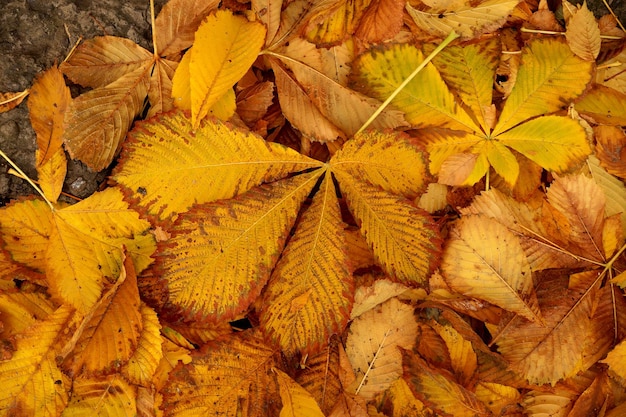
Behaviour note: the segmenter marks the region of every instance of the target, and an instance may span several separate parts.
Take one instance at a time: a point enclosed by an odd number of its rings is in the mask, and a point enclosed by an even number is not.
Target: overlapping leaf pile
[[[170,0],[154,21],[154,53],[123,39],[108,36],[85,41],[64,63],[41,74],[30,89],[28,104],[38,143],[36,158],[41,196],[18,200],[0,210],[0,326],[2,340],[0,414],[32,416],[125,415],[332,416],[451,416],[591,415],[619,416],[626,406],[626,331],[625,270],[626,192],[622,151],[626,137],[626,80],[623,69],[624,34],[610,16],[597,21],[587,9],[563,2],[561,22],[542,2],[493,0],[470,4],[464,1],[291,1],[213,2]],[[97,171],[117,162],[104,189],[73,205],[60,195],[66,171],[65,151]],[[72,99],[63,76],[92,90]],[[461,38],[442,49],[453,37],[440,41],[454,30]],[[25,94],[6,97],[16,106]]]

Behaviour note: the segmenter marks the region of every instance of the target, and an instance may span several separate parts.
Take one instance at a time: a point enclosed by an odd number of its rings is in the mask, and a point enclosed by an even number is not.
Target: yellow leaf
[[[513,387],[491,382],[481,381],[476,385],[475,392],[477,398],[485,404],[492,411],[494,415],[501,415],[506,409],[505,407],[512,405],[520,401],[521,396],[519,391]]]
[[[278,414],[278,404],[274,401],[278,396],[278,388],[271,371],[276,365],[274,358],[276,352],[265,344],[259,331],[247,331],[242,333],[234,334],[228,338],[212,345],[210,349],[193,353],[191,363],[179,366],[170,373],[170,377],[162,391],[164,398],[162,407],[167,415],[172,417],[199,415],[222,415],[232,417],[239,415],[253,417],[261,417]],[[193,389],[189,388],[192,383]]]
[[[486,407],[474,394],[444,375],[433,370],[418,356],[409,351],[403,351],[404,378],[415,395],[427,405],[440,413],[457,417],[486,417],[492,415]]]
[[[596,123],[620,126],[626,125],[626,106],[623,105],[626,100],[626,93],[601,85],[594,85],[592,89],[576,102],[575,107],[582,115],[589,117]]]
[[[353,281],[347,263],[347,247],[343,232],[345,226],[341,219],[340,209],[333,183],[327,174],[313,199],[313,203],[304,214],[297,228],[273,273],[264,298],[265,307],[261,315],[261,325],[265,332],[288,356],[300,351],[304,354],[315,351],[321,346],[325,345],[332,334],[342,334],[348,319],[352,302]]]
[[[593,64],[583,60],[574,55],[566,43],[555,38],[534,39],[522,51],[522,64],[517,74],[515,85],[507,99],[492,135],[496,136],[524,121],[531,118],[560,110],[562,106],[566,105],[582,93],[591,79],[592,68]]]
[[[56,362],[59,345],[64,332],[72,329],[72,319],[74,311],[70,306],[62,306],[43,320],[37,321],[17,337],[15,344],[16,349],[11,359],[0,361],[0,380],[3,388],[0,392],[0,409],[7,415],[20,415],[38,417],[59,415],[68,402],[68,396],[69,382],[58,368]]]
[[[410,201],[371,185],[359,181],[342,171],[336,171],[336,175],[351,212],[360,224],[361,232],[365,237],[377,260],[394,279],[410,286],[424,285],[427,277],[432,271],[439,257],[441,241],[438,230],[428,213],[418,208]]]
[[[333,44],[340,43],[353,34],[364,11],[370,4],[371,0],[325,0],[315,3],[314,7],[308,15],[309,22],[306,35],[308,40],[321,46],[329,46]]]
[[[417,206],[432,214],[437,211],[442,210],[448,205],[447,199],[448,189],[447,185],[436,183],[432,183],[428,185],[426,192],[423,193],[416,202]]]
[[[489,133],[491,127],[489,123],[490,116],[488,110],[492,103],[493,82],[499,61],[500,51],[500,45],[497,38],[490,38],[485,41],[461,46],[448,46],[433,58],[433,62],[446,82],[459,96],[477,118],[483,132]]]
[[[404,379],[397,379],[388,390],[385,396],[385,403],[383,407],[386,416],[393,417],[424,417],[429,415],[428,410],[424,404],[414,396],[409,387]]]
[[[189,69],[192,115],[192,122],[194,129],[198,128],[202,119],[206,116],[209,110],[246,72],[255,61],[265,41],[266,28],[259,22],[250,22],[245,17],[236,15],[226,10],[219,10],[206,18],[196,32],[193,48],[187,53],[191,53]]]
[[[143,325],[143,328],[137,343],[137,348],[129,359],[127,364],[123,369],[123,374],[127,377],[129,381],[137,385],[144,386],[150,386],[154,375],[163,356],[162,345],[162,340],[160,332],[161,326],[156,312],[150,307],[143,303],[139,307]]]
[[[601,33],[597,22],[593,13],[589,10],[585,1],[578,9],[574,15],[567,21],[565,36],[569,46],[574,53],[585,61],[594,61],[600,52],[601,44]]]
[[[498,135],[496,139],[503,144],[517,151],[544,168],[559,173],[565,172],[585,160],[591,151],[584,129],[577,121],[562,116],[543,116],[529,121]]]
[[[463,153],[468,150],[484,141],[484,138],[476,135],[460,131],[456,131],[447,129],[432,128],[420,129],[420,139],[425,145],[428,151],[430,159],[429,169],[432,174],[438,174],[443,164],[450,156]]]
[[[100,297],[103,286],[104,278],[115,279],[119,276],[123,262],[122,246],[126,247],[138,271],[145,269],[152,261],[150,257],[156,247],[152,235],[144,233],[150,227],[147,221],[139,219],[139,215],[128,208],[128,204],[124,202],[120,191],[115,188],[109,188],[74,205],[55,211],[52,220],[52,230],[49,240],[49,245],[45,255],[46,268],[51,292],[56,299],[68,303],[84,314],[93,306]]]
[[[467,340],[451,325],[447,323],[443,325],[433,320],[430,325],[444,341],[447,347],[451,362],[451,367],[459,382],[463,385],[468,385],[472,380],[477,369],[477,357],[471,342]]]
[[[462,130],[470,132],[479,130],[478,126],[456,102],[452,94],[433,64],[429,62],[391,102],[398,109],[405,112],[406,120],[416,128],[435,127]],[[400,85],[424,60],[422,52],[412,45],[406,44],[395,44],[381,51],[377,49],[366,53],[357,58],[353,64],[353,69],[357,86],[359,90],[382,101],[387,99]]]
[[[278,369],[273,368],[279,387],[281,401],[283,406],[280,413],[280,417],[299,417],[303,416],[312,417],[324,417],[324,414],[319,407],[315,399],[303,388],[286,374]]]
[[[145,67],[152,61],[152,54],[148,51],[129,39],[115,36],[100,36],[82,42],[71,55],[69,59],[61,64],[60,68],[65,75],[76,84],[97,89],[108,85],[128,74]]]
[[[529,320],[541,322],[541,316],[534,291],[530,266],[517,237],[503,226],[482,216],[468,216],[459,220],[448,239],[441,267],[444,276],[449,286],[462,294],[484,300],[521,315]]]
[[[229,89],[218,99],[210,109],[208,114],[222,120],[226,121],[232,117],[235,113],[237,107],[236,102],[236,98],[235,93],[233,89]]]
[[[316,183],[319,173],[315,172],[255,188],[230,200],[200,205],[181,215],[176,225],[172,230],[173,235],[166,246],[157,255],[157,263],[155,267],[160,277],[168,283],[169,303],[189,319],[205,319],[213,323],[225,320],[231,320],[246,311],[265,285],[295,221],[301,205]]]
[[[331,169],[335,172],[345,172],[354,178],[374,184],[391,193],[404,195],[408,198],[414,198],[425,189],[428,178],[426,168],[425,153],[414,139],[399,132],[391,133],[384,133],[377,131],[368,131],[356,135],[339,150],[334,155],[330,162]]]
[[[385,390],[402,375],[402,355],[399,348],[410,349],[414,346],[418,332],[418,327],[413,314],[413,307],[402,303],[394,298],[363,314],[353,321],[350,327],[346,344],[346,352],[356,376],[356,380],[349,390],[370,400],[376,394]]]
[[[495,141],[483,141],[481,152],[485,154],[490,165],[494,168],[495,172],[503,178],[509,187],[513,187],[517,182],[520,171],[520,166],[514,154],[505,146],[501,142]],[[476,146],[472,151],[477,152]]]
[[[163,56],[172,56],[190,47],[194,40],[194,34],[207,14],[219,5],[219,0],[171,0],[164,4],[155,21],[154,31],[156,32],[157,48],[156,46],[157,53]]]
[[[70,90],[66,85],[62,74],[55,65],[38,76],[32,86],[28,101],[29,115],[31,124],[37,135],[37,142],[38,152],[36,156],[36,164],[38,168],[52,158],[62,146],[63,122],[64,114],[71,100]],[[56,196],[51,199],[56,200]]]
[[[472,4],[468,2],[464,2],[453,9],[447,9],[443,10],[431,9],[424,11],[413,8],[409,2],[405,8],[417,26],[426,32],[443,38],[453,31],[459,34],[462,38],[469,39],[475,38],[485,33],[493,31],[501,27],[520,0],[487,0],[477,4]]]
[[[42,320],[54,312],[54,305],[41,293],[11,292],[4,292],[0,294],[0,317],[2,317],[2,335],[5,340],[22,332],[27,328],[32,325],[38,320]]]
[[[60,416],[63,417],[89,417],[93,416],[104,417],[123,417],[135,415],[137,411],[136,404],[136,398],[137,396],[136,387],[130,385],[123,378],[118,375],[112,375],[98,378],[81,377],[74,379],[72,387],[72,397],[67,407]]]
[[[600,361],[607,364],[609,368],[609,372],[613,375],[618,377],[622,382],[626,381],[626,341],[623,341],[616,346],[607,354],[606,358]]]
[[[154,118],[134,130],[122,160],[114,172],[113,178],[125,187],[141,208],[147,208],[149,214],[165,219],[176,213],[186,211],[195,203],[203,203],[225,198],[230,198],[263,182],[283,178],[291,172],[322,166],[320,162],[313,160],[279,144],[269,143],[251,133],[238,130],[216,120],[207,121],[194,131],[190,121],[180,112]]]
[[[118,373],[122,365],[126,364],[137,348],[140,336],[143,330],[143,320],[139,306],[140,302],[136,276],[130,258],[126,258],[125,268],[115,285],[96,305],[95,310],[88,315],[82,331],[72,351],[65,359],[64,368],[68,370],[70,375],[78,375],[83,372],[90,373]]]
[[[19,202],[15,202],[0,209],[2,213],[0,217],[0,229],[4,242],[4,247],[10,254],[13,260],[41,272],[46,272],[46,262],[45,258],[53,228],[52,223],[52,214],[49,208],[43,200],[26,200]]]
[[[65,116],[65,124],[64,139],[66,147],[72,158],[79,159],[96,172],[105,168],[110,164],[121,148],[121,144],[133,121],[143,108],[143,102],[147,94],[149,85],[148,72],[151,66],[148,64],[126,74],[112,83],[104,87],[92,90],[78,97],[72,101]]]
[[[64,150],[59,146],[47,160],[36,166],[39,180],[39,185],[47,199],[52,203],[56,203],[59,196],[62,190],[67,170],[67,163]],[[43,153],[38,149],[36,152],[36,159],[44,158],[40,156]]]

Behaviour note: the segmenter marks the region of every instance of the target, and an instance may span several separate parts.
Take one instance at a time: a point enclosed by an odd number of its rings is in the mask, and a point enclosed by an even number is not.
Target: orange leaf
[[[9,93],[0,93],[0,113],[6,112],[18,106],[24,99],[28,94],[30,90],[25,90],[21,92]]]
[[[40,74],[33,84],[28,102],[29,113],[31,124],[37,135],[37,144],[38,150],[37,159],[37,166],[43,165],[62,147],[63,123],[64,114],[71,100],[70,92],[59,69],[55,66]]]
[[[403,22],[403,12],[406,0],[372,0],[360,21],[358,27],[355,32],[355,36],[369,43],[378,43],[394,37],[401,29]]]

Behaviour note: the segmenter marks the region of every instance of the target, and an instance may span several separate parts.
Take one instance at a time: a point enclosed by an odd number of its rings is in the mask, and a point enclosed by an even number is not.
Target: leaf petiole
[[[453,31],[452,31],[444,41],[435,48],[429,56],[425,58],[423,62],[414,70],[378,108],[363,125],[356,133],[357,134],[365,130],[382,112],[389,104],[415,77],[433,58],[451,42],[459,37],[460,35]]]
[[[42,197],[46,202],[49,206],[52,211],[55,211],[53,204],[48,200],[42,190],[35,184],[33,180],[28,177],[19,167],[19,166],[12,161],[1,149],[0,152],[0,156],[4,159],[19,173],[21,177],[29,183]]]

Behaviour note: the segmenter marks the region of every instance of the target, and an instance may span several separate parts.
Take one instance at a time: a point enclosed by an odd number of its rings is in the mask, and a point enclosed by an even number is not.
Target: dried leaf
[[[567,21],[567,28],[565,35],[568,45],[575,54],[586,61],[595,61],[600,51],[601,45],[601,33],[593,13],[588,10],[586,0],[578,9],[574,15]]]
[[[213,323],[225,320],[232,320],[247,309],[266,283],[296,218],[301,205],[314,186],[319,174],[313,173],[255,188],[230,200],[200,205],[181,215],[171,232],[173,237],[157,252],[156,274],[167,283],[169,297],[168,302],[190,320],[207,320]]]
[[[416,128],[435,127],[457,129],[471,132],[478,129],[475,123],[455,101],[454,97],[433,65],[429,62],[424,69],[415,76],[407,86],[400,91],[391,103],[397,108],[405,112],[407,121]],[[424,60],[423,53],[413,46],[406,44],[397,44],[386,48],[382,51],[374,50],[360,56],[353,64],[354,70],[355,84],[359,90],[380,100],[386,100],[399,86]]]
[[[401,29],[403,22],[403,11],[406,1],[404,0],[373,0],[361,18],[359,25],[355,32],[354,36],[366,42],[373,43],[378,43],[394,37]]]
[[[251,133],[238,130],[216,120],[206,121],[196,131],[182,112],[158,117],[142,124],[135,130],[118,166],[112,177],[127,189],[131,196],[152,215],[165,219],[176,213],[186,211],[195,203],[202,203],[232,197],[263,182],[281,178],[292,172],[320,166],[320,163],[278,144],[268,143]]]
[[[24,99],[28,94],[30,90],[25,90],[21,92],[4,93],[0,92],[0,113],[6,112],[18,106]]]
[[[529,320],[541,323],[542,318],[534,291],[530,265],[516,236],[501,225],[481,216],[463,217],[454,228],[445,250],[441,268],[446,281],[451,288],[465,295],[484,300],[521,315]]]
[[[152,54],[129,39],[111,36],[101,36],[86,41],[79,45],[69,59],[60,65],[61,71],[72,81],[85,87],[102,88],[138,70],[146,71],[146,66],[152,61]]]
[[[275,373],[279,388],[280,396],[283,406],[280,413],[280,417],[297,417],[301,416],[320,417],[324,417],[324,413],[322,412],[314,398],[303,388],[286,374],[278,369],[274,368],[273,371]]]
[[[107,167],[117,155],[121,147],[122,142],[134,120],[143,107],[143,102],[148,90],[147,66],[143,66],[125,75],[104,87],[92,90],[73,100],[65,116],[65,124],[64,139],[66,147],[72,158],[79,159],[96,172]]]
[[[304,214],[295,232],[274,271],[264,297],[265,308],[261,315],[261,326],[272,341],[278,344],[287,355],[292,355],[298,351],[304,354],[318,351],[320,346],[324,346],[331,335],[342,333],[348,320],[352,302],[353,282],[347,260],[347,250],[343,232],[344,227],[332,180],[326,175],[312,204]]]
[[[341,372],[339,360],[340,356],[340,350],[343,350],[339,343],[337,338],[333,337],[324,349],[315,355],[307,357],[305,368],[297,373],[295,380],[312,395],[323,412],[327,416],[343,391],[340,380],[340,372]]]
[[[485,33],[493,31],[503,25],[520,0],[486,0],[477,5],[466,2],[457,5],[453,8],[446,8],[445,10],[429,9],[425,11],[419,10],[407,4],[406,9],[417,26],[426,32],[443,38],[453,31],[459,34],[462,38],[469,39],[476,38]]]
[[[351,387],[351,391],[368,399],[390,387],[392,383],[402,375],[402,356],[398,346],[409,350],[413,347],[418,331],[417,324],[413,315],[413,308],[400,302],[396,299],[392,299],[363,314],[354,320],[350,328],[346,345],[346,352],[357,378]]]
[[[609,125],[626,125],[626,106],[623,105],[626,100],[626,92],[620,92],[612,88],[601,85],[593,85],[592,89],[576,102],[575,107],[583,116],[590,117],[594,122]]]
[[[308,20],[308,24],[306,29],[306,36],[308,40],[320,46],[328,46],[342,42],[352,35],[356,29],[361,18],[365,10],[370,4],[371,0],[324,0],[316,3],[307,16]]]
[[[46,198],[52,203],[56,203],[59,196],[62,190],[67,171],[67,162],[65,153],[62,147],[58,147],[53,153],[48,160],[38,165],[37,168],[39,180],[39,184]],[[36,159],[43,159],[42,154],[38,149],[36,152]]]
[[[194,40],[194,34],[207,14],[218,6],[219,1],[215,0],[171,0],[164,4],[159,14],[156,18],[154,29],[156,33],[157,45],[156,50],[162,56],[169,56],[174,55],[190,47]]]
[[[0,379],[4,388],[0,394],[0,409],[6,411],[8,415],[51,416],[59,415],[66,405],[68,401],[69,382],[57,366],[56,359],[59,344],[64,336],[64,330],[71,329],[74,309],[67,305],[59,308],[44,319],[36,322],[17,337],[15,344],[15,351],[10,359],[0,361]]]
[[[270,400],[278,397],[278,387],[270,370],[277,365],[274,360],[275,351],[264,344],[262,337],[257,331],[234,334],[228,339],[209,345],[204,350],[192,354],[192,361],[186,365],[179,365],[170,373],[170,377],[163,390],[163,408],[167,416],[186,416],[199,413],[206,415],[215,414],[234,417],[238,414],[253,417],[262,417],[273,414]],[[194,388],[190,390],[189,384],[193,384]],[[273,408],[279,406],[275,403]]]

